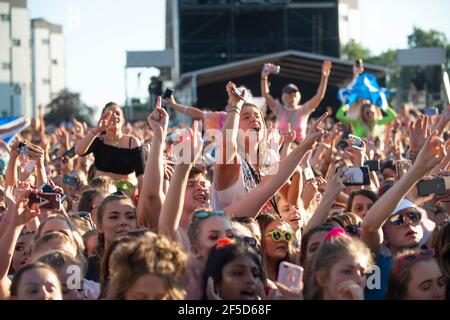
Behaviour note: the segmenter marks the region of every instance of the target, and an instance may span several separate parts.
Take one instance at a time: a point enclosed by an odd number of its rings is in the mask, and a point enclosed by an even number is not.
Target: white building
[[[26,0],[0,0],[0,117],[7,116],[17,116],[24,115],[28,117],[35,117],[38,104],[47,105],[65,86],[64,39],[61,26],[51,24],[42,19],[36,19],[31,22]]]
[[[360,13],[358,5],[358,0],[340,0],[338,8],[339,16],[339,28],[340,44],[346,44],[352,41],[359,43],[361,42],[361,24]]]
[[[31,77],[32,70],[31,57],[31,40],[30,19],[26,0],[0,0],[0,116],[15,115],[21,115],[32,116],[32,110]]]
[[[32,22],[32,51],[33,73],[32,77],[33,81],[33,104],[36,108],[40,104],[44,106],[48,104],[53,98],[57,96],[60,91],[65,88],[65,75],[64,52],[64,39],[61,26],[52,24],[42,19],[34,19]]]

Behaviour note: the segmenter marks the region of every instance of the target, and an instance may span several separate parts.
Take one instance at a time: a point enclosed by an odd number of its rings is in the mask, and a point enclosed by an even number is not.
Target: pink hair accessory
[[[329,241],[336,238],[345,238],[351,240],[352,238],[347,234],[343,228],[333,228],[328,232],[323,241]]]

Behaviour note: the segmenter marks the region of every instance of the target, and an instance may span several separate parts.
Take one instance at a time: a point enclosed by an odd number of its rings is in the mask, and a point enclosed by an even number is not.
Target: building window
[[[50,85],[50,79],[43,79],[43,84]]]
[[[2,69],[5,70],[10,70],[11,68],[11,63],[3,62],[2,65]]]
[[[58,65],[58,60],[57,59],[53,59],[52,62],[53,65]]]
[[[0,14],[0,20],[2,21],[9,22],[10,20],[10,15],[8,14]]]
[[[21,40],[19,39],[12,39],[13,46],[18,47],[22,46],[21,45]]]
[[[47,45],[51,44],[50,43],[50,40],[48,39],[42,39],[42,44]]]

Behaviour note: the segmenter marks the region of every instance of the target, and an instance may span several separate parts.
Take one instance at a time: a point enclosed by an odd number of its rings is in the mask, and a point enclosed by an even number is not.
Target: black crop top
[[[85,154],[84,156],[93,152],[95,160],[94,164],[97,170],[118,174],[127,175],[135,171],[136,177],[143,174],[145,166],[144,155],[142,146],[129,149],[117,147],[105,144],[100,138],[96,137]]]

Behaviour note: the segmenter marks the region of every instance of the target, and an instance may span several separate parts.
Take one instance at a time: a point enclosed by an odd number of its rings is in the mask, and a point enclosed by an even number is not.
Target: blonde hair
[[[372,257],[369,248],[361,241],[355,238],[339,237],[324,241],[319,247],[312,257],[312,260],[307,264],[305,272],[305,286],[304,291],[305,299],[310,300],[319,300],[323,299],[323,289],[317,279],[317,273],[321,271],[325,272],[327,276],[329,275],[332,267],[340,260],[346,256],[350,255],[355,256],[364,256],[367,260],[367,267],[372,266]]]
[[[152,274],[158,276],[163,280],[170,300],[180,300],[184,299],[186,294],[184,290],[179,287],[180,278],[185,274],[187,259],[186,255],[176,243],[171,242],[166,238],[160,235],[152,240],[146,239],[138,239],[134,241],[126,243],[121,243],[113,252],[110,259],[110,274],[111,278],[108,296],[110,300],[124,299],[126,293],[141,275]]]

